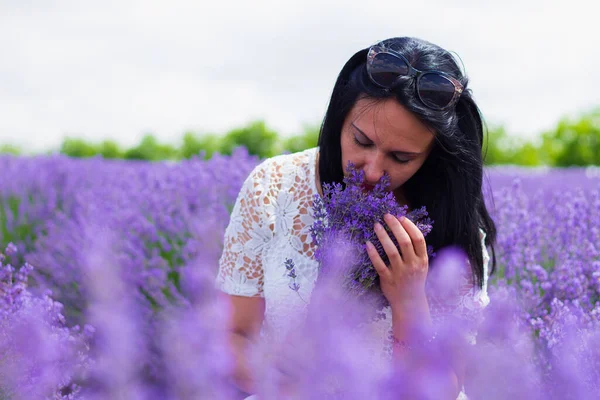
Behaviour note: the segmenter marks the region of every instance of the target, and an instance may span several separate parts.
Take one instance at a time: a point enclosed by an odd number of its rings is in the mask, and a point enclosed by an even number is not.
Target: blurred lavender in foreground
[[[384,382],[389,369],[384,363],[378,363],[378,358],[369,345],[370,336],[363,316],[368,313],[372,314],[372,310],[364,310],[370,306],[352,295],[340,283],[340,278],[346,273],[348,263],[355,262],[354,244],[347,241],[338,241],[335,247],[324,250],[324,256],[333,263],[327,265],[329,273],[323,275],[313,291],[306,315],[288,335],[283,342],[259,341],[254,349],[252,358],[258,384],[258,398],[267,400],[274,399],[356,399],[377,398],[373,392]]]
[[[17,258],[17,248],[11,243],[0,257],[0,392],[2,398],[32,399],[37,398],[73,398],[80,390],[78,383],[87,370],[90,360],[88,356],[88,343],[93,331],[87,324],[82,333],[79,327],[67,328],[62,311],[62,304],[53,300],[49,291],[40,296],[34,296],[28,289],[27,280],[34,267],[26,263],[17,270],[10,262]]]
[[[217,238],[214,233],[217,222],[214,215],[207,215],[192,222],[193,229],[197,237],[203,239],[197,258],[182,268],[182,296],[179,302],[162,313],[160,328],[160,341],[171,398],[178,399],[208,398],[217,400],[234,398],[234,392],[230,379],[230,374],[233,369],[233,355],[229,347],[229,333],[227,329],[230,311],[224,296],[214,285],[215,272],[213,266],[217,264],[220,252],[214,242]]]
[[[136,282],[120,269],[111,242],[118,239],[118,235],[101,227],[89,228],[87,237],[90,244],[84,266],[87,290],[90,294],[88,319],[96,327],[96,339],[92,350],[94,363],[83,391],[85,399],[194,399],[198,398],[231,399],[232,387],[228,381],[232,363],[225,330],[228,317],[228,309],[214,286],[214,271],[210,266],[217,262],[218,254],[212,250],[214,246],[200,247],[198,258],[194,262],[182,267],[182,294],[165,307],[157,311],[150,310],[142,299],[136,295]],[[198,220],[190,221],[199,237],[211,241],[215,227],[214,216],[208,215]]]
[[[89,372],[83,391],[86,399],[147,399],[145,391],[144,370],[148,363],[148,334],[152,333],[146,329],[149,325],[152,315],[137,304],[134,287],[118,268],[112,249],[112,242],[114,238],[109,231],[100,227],[89,225],[82,238],[86,251],[83,255],[81,268],[84,279],[82,283],[87,290],[89,306],[86,319],[95,327],[95,339],[91,351],[94,361]]]
[[[376,336],[382,334],[359,317],[365,306],[341,287],[337,276],[330,274],[314,290],[305,321],[290,333],[283,344],[259,343],[254,350],[254,366],[260,383],[258,399],[288,399],[392,399],[403,398],[438,399],[449,389],[443,385],[446,375],[459,359],[466,365],[465,390],[470,399],[554,399],[571,398],[592,399],[597,395],[600,369],[599,328],[570,317],[553,319],[553,331],[562,333],[555,345],[561,350],[547,353],[531,333],[531,328],[522,318],[524,311],[518,294],[513,287],[498,287],[493,290],[491,304],[484,312],[475,344],[468,344],[465,336],[472,321],[451,317],[436,321],[437,336],[433,342],[415,348],[413,352],[392,361],[378,353]],[[456,284],[462,277],[464,252],[444,250],[436,259],[436,267],[431,272],[430,289],[443,296],[454,297]],[[329,266],[334,270],[343,271],[351,256],[351,245],[346,248],[340,246],[331,250],[330,260],[337,260],[340,266]]]
[[[129,398],[229,398],[231,393],[226,380],[231,360],[226,341],[227,308],[211,284],[230,207],[243,181],[256,161],[239,152],[233,158],[222,157],[207,163],[193,160],[179,165],[110,162],[101,160],[70,160],[63,157],[15,158],[0,156],[0,236],[3,246],[14,240],[2,262],[0,344],[0,398],[98,398],[123,395]],[[438,377],[458,353],[464,356],[468,364],[464,387],[470,399],[512,399],[595,398],[600,380],[600,179],[580,171],[514,171],[508,168],[489,170],[493,190],[487,200],[498,227],[498,269],[489,286],[491,301],[483,316],[475,346],[456,342],[464,329],[457,320],[445,320],[435,345],[423,348],[418,358],[431,360],[434,368],[413,376],[411,360],[385,365],[365,344],[374,332],[350,327],[361,306],[324,282],[315,289],[309,319],[291,334],[287,345],[280,348],[266,343],[255,350],[256,370],[263,398],[276,398],[283,390],[296,391],[298,398],[355,398],[393,399],[413,395],[436,399]],[[453,268],[440,265],[430,277],[431,283],[452,281]],[[340,260],[351,253],[337,247],[330,258]],[[452,297],[452,285],[434,287]],[[77,322],[95,327],[68,328]]]

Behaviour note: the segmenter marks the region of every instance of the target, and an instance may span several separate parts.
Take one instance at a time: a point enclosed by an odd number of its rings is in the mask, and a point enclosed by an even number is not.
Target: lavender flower
[[[0,156],[0,244],[4,247],[13,242],[0,258],[0,395],[9,398],[95,398],[124,392],[131,398],[227,397],[226,380],[231,364],[224,331],[228,307],[211,285],[229,212],[244,178],[257,162],[242,149],[230,157],[218,156],[207,162],[195,159],[178,163],[154,163],[71,159],[60,156],[28,157]],[[600,379],[600,178],[581,169],[516,169],[504,167],[487,169],[491,187],[486,189],[486,201],[498,228],[496,252],[499,267],[489,282],[491,303],[485,311],[475,347],[457,346],[470,364],[465,385],[469,398],[510,399],[596,398]],[[357,201],[375,196],[348,184],[329,188],[329,195],[339,194],[332,207],[328,196],[315,198],[313,240],[320,245],[321,273],[311,299],[308,324],[292,331],[291,342],[279,349],[269,342],[266,349],[278,362],[255,365],[264,398],[281,398],[275,387],[285,376],[302,399],[330,397],[387,399],[403,397],[440,398],[437,374],[451,360],[455,335],[454,327],[440,328],[435,348],[423,350],[420,355],[434,361],[432,371],[420,380],[411,373],[410,364],[396,366],[393,371],[372,367],[373,352],[364,344],[365,332],[356,329],[358,309],[370,307],[369,294],[377,298],[377,280],[373,270],[357,274],[366,239],[376,242],[371,226],[386,212],[402,216],[402,210],[376,208],[374,204],[387,204],[384,190],[376,200]],[[428,281],[442,294],[452,297],[455,293],[441,291],[452,269],[439,255]],[[293,260],[288,260],[285,271],[293,290],[300,284]],[[427,215],[417,209],[410,218],[426,233]],[[106,243],[89,227],[101,225],[112,233],[112,240]],[[348,286],[364,292],[362,296],[348,296]],[[338,285],[342,277],[348,277],[348,285]]]
[[[286,258],[285,263],[285,267],[288,272],[287,275],[290,279],[291,278],[289,286],[292,290],[296,292],[299,290],[299,286],[296,282],[297,274],[296,276],[295,265],[292,259]]]
[[[89,367],[90,360],[88,356],[89,344],[93,329],[86,325],[83,331],[78,326],[71,328],[67,327],[62,313],[63,305],[51,299],[51,292],[47,291],[38,297],[29,291],[27,283],[29,277],[34,268],[27,263],[17,270],[8,262],[17,259],[18,254],[16,246],[10,243],[4,254],[0,254],[0,384],[3,396],[18,398],[72,398],[80,392],[79,382]]]
[[[390,264],[388,258],[373,229],[375,222],[382,223],[394,243],[398,247],[395,237],[384,222],[383,217],[387,212],[398,217],[405,216],[411,219],[426,236],[431,231],[432,223],[425,209],[419,208],[407,214],[407,207],[398,204],[392,192],[388,190],[390,182],[387,174],[382,177],[371,192],[364,191],[362,187],[364,180],[364,171],[357,170],[351,162],[348,166],[349,175],[344,178],[344,184],[324,184],[324,197],[315,194],[314,205],[314,223],[310,229],[313,241],[317,246],[315,256],[320,265],[320,274],[329,274],[328,264],[333,265],[331,251],[343,242],[350,244],[351,252],[356,258],[344,267],[348,269],[343,273],[343,285],[358,298],[374,303],[375,310],[380,310],[388,304],[379,286],[379,277],[369,258],[365,245],[366,241],[371,241],[386,264]]]

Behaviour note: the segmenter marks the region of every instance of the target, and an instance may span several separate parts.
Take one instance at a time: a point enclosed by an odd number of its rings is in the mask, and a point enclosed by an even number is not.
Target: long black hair
[[[421,167],[403,186],[405,196],[412,206],[425,206],[430,216],[434,220],[433,229],[427,237],[427,243],[437,250],[452,245],[460,247],[467,253],[475,280],[481,288],[483,284],[483,260],[479,227],[486,232],[486,244],[492,251],[491,271],[495,271],[496,261],[494,246],[496,235],[496,227],[485,205],[482,189],[483,173],[483,162],[482,151],[484,134],[481,112],[477,106],[467,85],[469,80],[462,72],[453,56],[441,47],[417,38],[403,37],[385,40],[385,45],[399,52],[417,69],[441,71],[450,74],[462,83],[464,90],[454,108],[442,111],[430,109],[419,100],[415,90],[416,80],[410,77],[401,77],[401,82],[391,91],[380,88],[371,81],[366,71],[367,48],[359,51],[346,62],[338,77],[322,124],[318,141],[320,155],[318,168],[321,183],[343,183],[341,144],[341,131],[346,117],[359,98],[384,99],[393,97],[434,132],[435,144],[427,159]]]

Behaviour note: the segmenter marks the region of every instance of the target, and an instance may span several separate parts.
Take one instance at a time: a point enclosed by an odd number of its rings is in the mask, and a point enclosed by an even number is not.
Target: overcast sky
[[[351,54],[381,39],[394,36],[417,36],[458,53],[463,61],[474,95],[488,123],[505,125],[510,134],[531,137],[555,125],[563,115],[576,115],[600,105],[600,36],[591,0],[417,1],[264,1],[106,0],[100,1],[0,0],[0,143],[14,143],[36,151],[57,148],[66,134],[95,141],[111,138],[126,146],[134,145],[145,133],[153,132],[160,140],[177,144],[185,131],[220,133],[260,118],[284,136],[300,132],[304,124],[317,124],[323,116],[336,76]]]

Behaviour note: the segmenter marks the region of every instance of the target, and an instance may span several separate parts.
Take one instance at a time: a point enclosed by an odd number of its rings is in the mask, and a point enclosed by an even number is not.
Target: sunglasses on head
[[[462,84],[455,78],[441,71],[421,71],[411,66],[407,59],[399,53],[387,47],[383,43],[379,43],[372,46],[368,52],[366,65],[368,74],[371,80],[378,86],[389,89],[393,88],[398,81],[400,76],[410,76],[416,78],[416,91],[419,98],[424,105],[432,109],[439,110],[444,110],[454,106],[460,97],[463,90]]]

